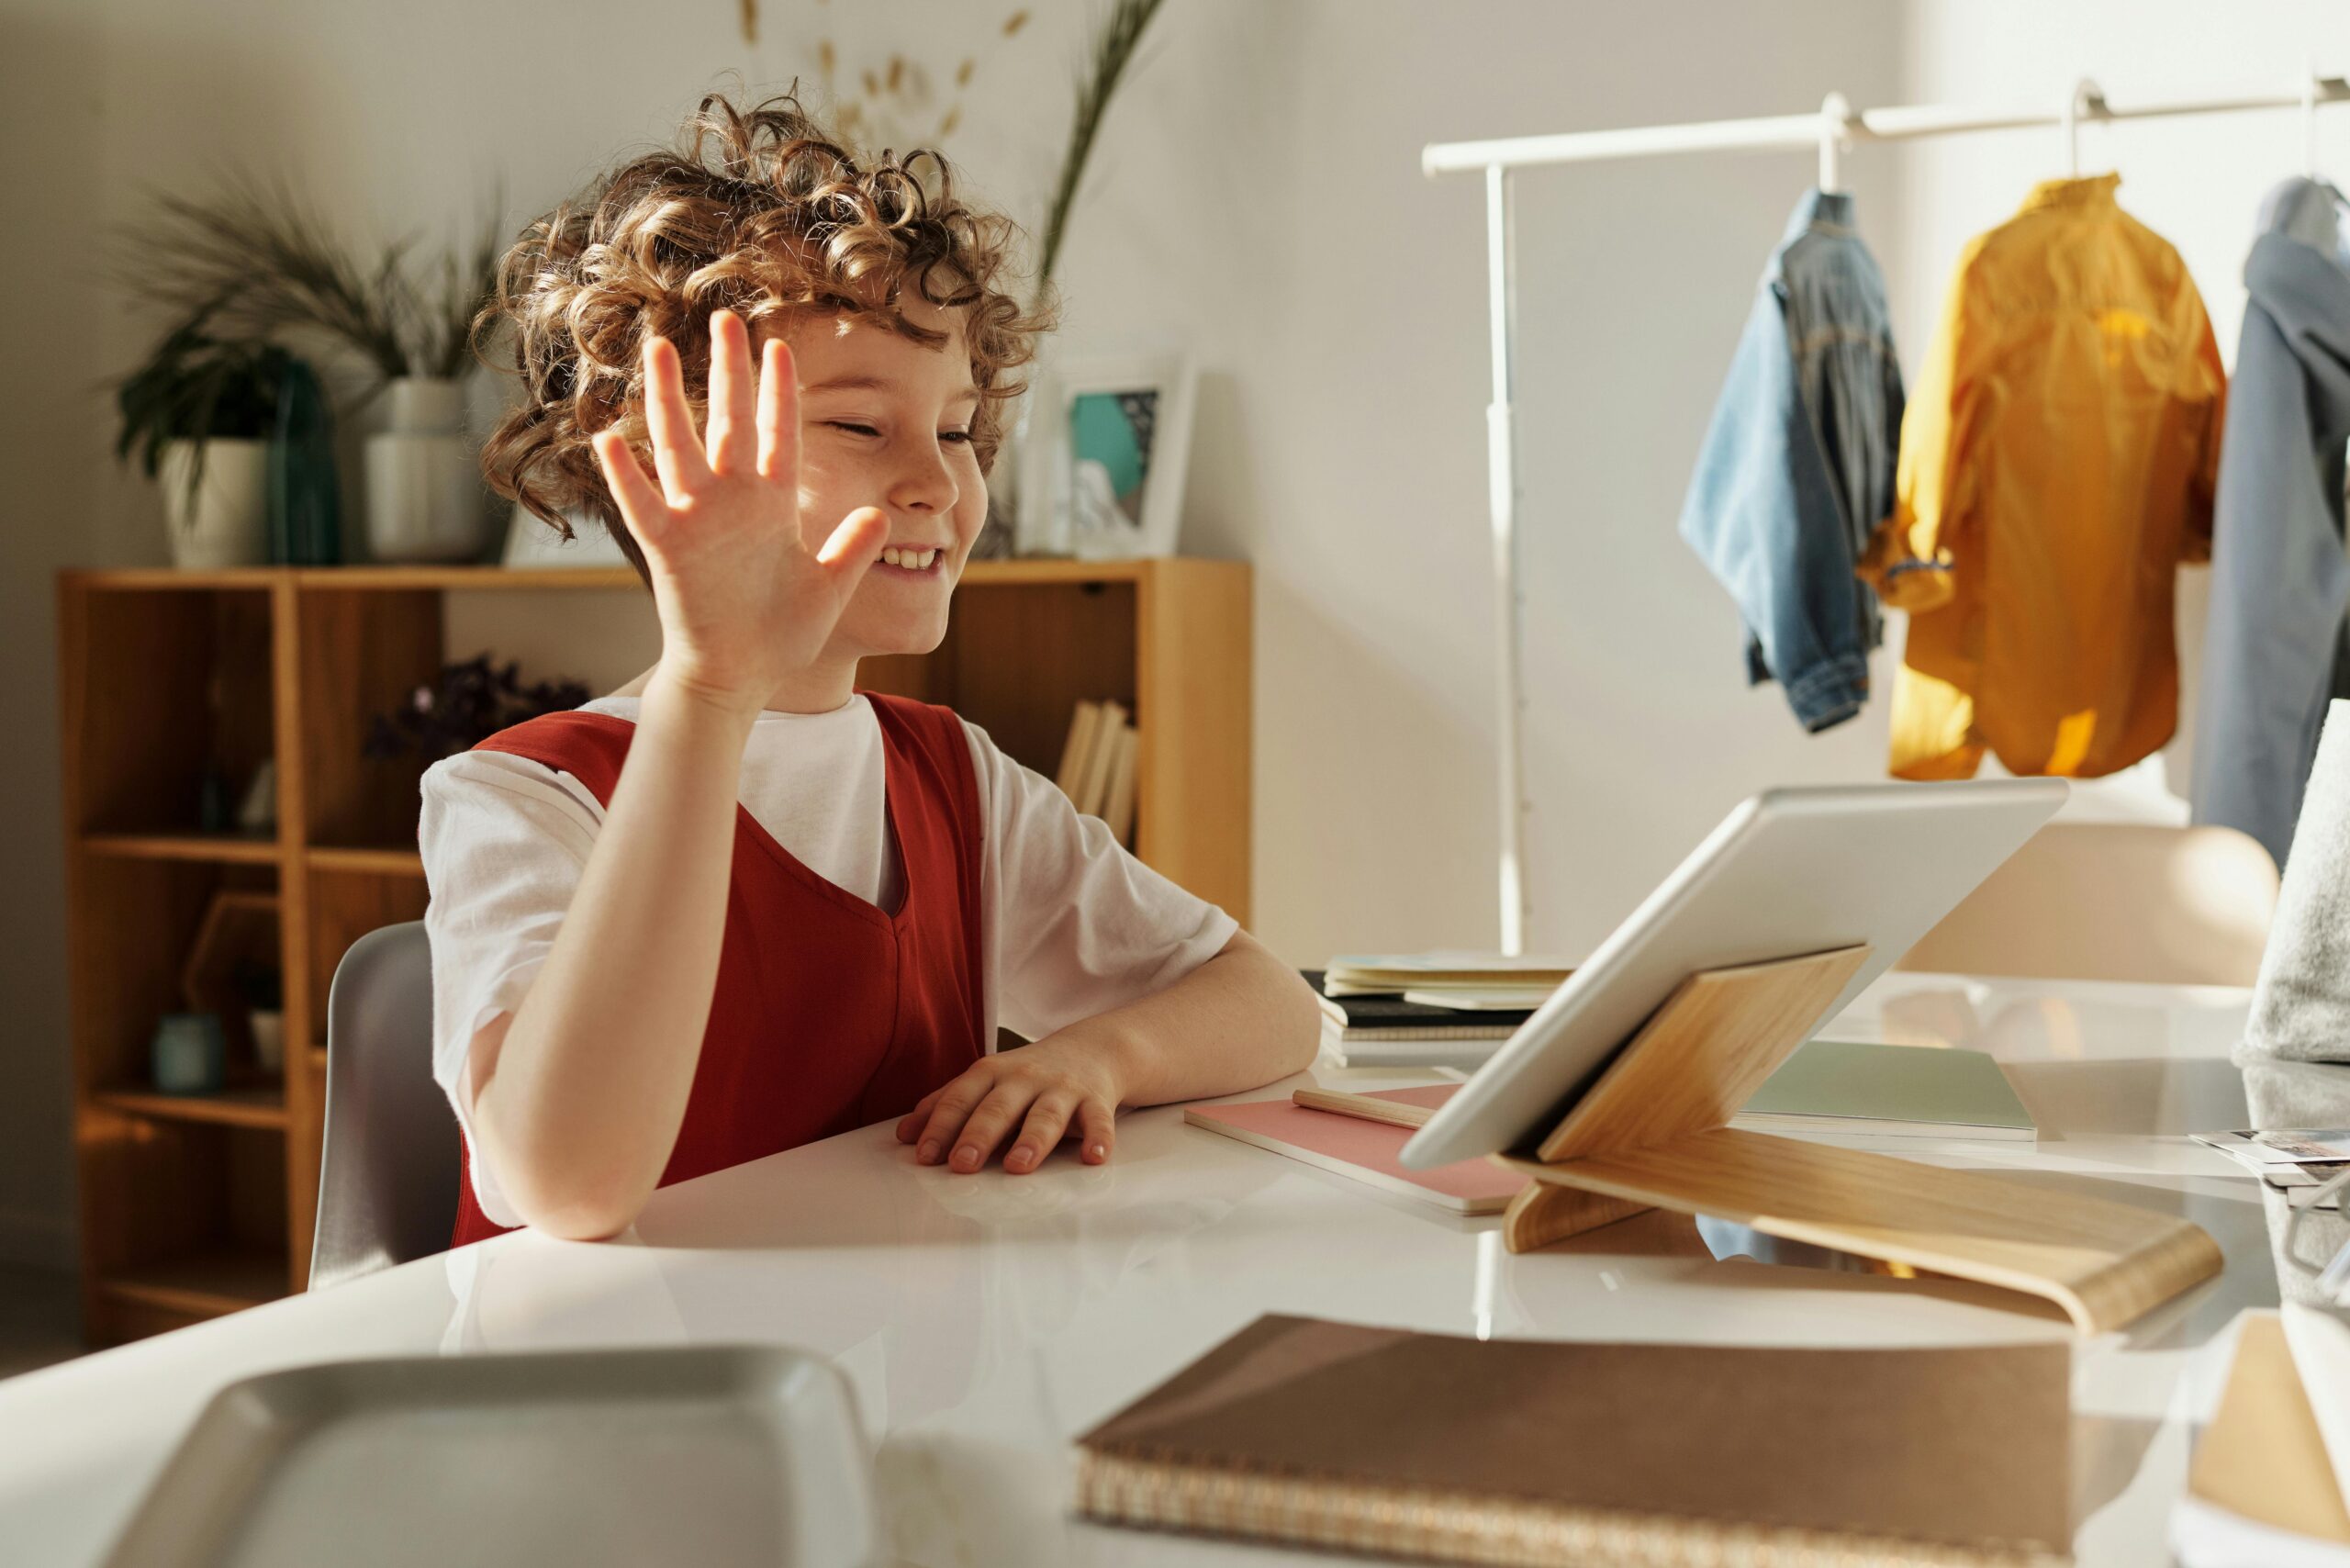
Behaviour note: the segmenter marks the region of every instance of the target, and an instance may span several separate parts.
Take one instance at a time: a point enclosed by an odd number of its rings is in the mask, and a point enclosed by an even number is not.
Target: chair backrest
[[[429,946],[420,921],[373,930],[352,946],[335,970],[328,1004],[328,1066],[320,1182],[309,1282],[315,1290],[447,1249],[457,1211],[460,1134],[445,1096],[431,1078],[431,990]]]
[[[1897,963],[1899,969],[2031,978],[2250,986],[2256,977],[2277,896],[2280,877],[2267,852],[2248,835],[2225,827],[2058,823],[2044,827]]]

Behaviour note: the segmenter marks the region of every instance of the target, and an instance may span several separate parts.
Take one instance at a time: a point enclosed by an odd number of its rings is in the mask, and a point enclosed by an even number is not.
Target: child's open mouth
[[[884,549],[880,554],[878,566],[916,577],[935,575],[946,554],[942,548],[901,548],[891,546]]]

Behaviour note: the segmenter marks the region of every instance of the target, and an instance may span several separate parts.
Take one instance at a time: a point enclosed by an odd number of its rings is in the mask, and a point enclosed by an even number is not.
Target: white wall
[[[1930,0],[1593,1],[1174,0],[1111,120],[1063,262],[1067,353],[1182,344],[1204,367],[1186,547],[1258,563],[1257,928],[1285,956],[1493,940],[1492,658],[1483,494],[1484,310],[1481,194],[1474,179],[1423,180],[1416,154],[1425,140],[1799,109],[1837,88],[1857,102],[2053,97],[2077,66],[2099,71],[2114,95],[2196,88],[2288,76],[2314,24],[2308,7],[2267,0],[2230,9],[2224,50],[2200,30],[2208,8]],[[102,378],[129,364],[150,333],[90,265],[106,227],[134,218],[144,184],[204,184],[223,162],[285,171],[356,234],[449,231],[501,182],[510,218],[539,210],[625,149],[655,140],[722,72],[770,86],[811,65],[814,35],[830,29],[851,65],[901,47],[944,73],[1013,6],[766,0],[761,44],[740,42],[735,0],[333,6],[291,0],[0,0],[0,460],[10,483],[0,554],[0,636],[17,678],[0,686],[0,801],[21,825],[0,840],[0,985],[14,1028],[0,1053],[0,1255],[63,1255],[68,1194],[50,570],[162,558],[153,495],[112,468]],[[1733,801],[1765,782],[1879,776],[1886,707],[1823,737],[1803,737],[1774,689],[1745,689],[1734,612],[1672,531],[1683,485],[1762,263],[1811,171],[1807,155],[1773,154],[1534,172],[1521,177],[1525,576],[1534,943],[1573,950],[1595,941]],[[1952,254],[2055,164],[2053,133],[1850,156],[1863,226],[1886,264],[1906,358],[1915,364]],[[2125,200],[2188,252],[2232,351],[2240,262],[2256,195],[2296,157],[2291,127],[2278,118],[2237,127],[2089,132],[2121,150]],[[1027,34],[986,54],[953,151],[982,194],[1032,217],[1058,152],[1088,5],[1039,0]],[[645,646],[643,610],[483,599],[455,618],[455,652],[487,641],[535,665],[605,675]],[[2350,115],[2336,109],[2326,146],[2342,160]]]
[[[1838,88],[1857,101],[1883,101],[1897,90],[1898,13],[1873,4],[1675,4],[1313,6],[1298,95],[1306,152],[1299,179],[1274,198],[1294,203],[1301,262],[1281,338],[1248,380],[1265,514],[1249,553],[1259,566],[1258,924],[1278,949],[1304,960],[1339,951],[1494,942],[1493,618],[1485,516],[1486,317],[1482,186],[1473,175],[1424,180],[1416,158],[1424,141],[1801,109]],[[1682,491],[1762,266],[1814,168],[1806,154],[1535,170],[1519,176],[1521,515],[1528,730],[1530,945],[1575,950],[1594,943],[1736,799],[1766,781],[1865,776],[1882,765],[1883,709],[1817,740],[1805,738],[1775,688],[1748,690],[1733,607],[1673,533]],[[1899,232],[1884,169],[1854,167],[1862,220],[1889,244]]]
[[[56,711],[52,571],[91,556],[95,484],[107,440],[90,386],[103,363],[92,345],[102,300],[83,263],[97,228],[98,185],[74,160],[75,125],[86,119],[100,51],[66,6],[33,8],[0,8],[0,185],[10,192],[8,214],[0,223],[0,727],[12,738],[0,769],[0,812],[10,824],[0,845],[0,999],[9,1027],[0,1041],[0,1259],[63,1263],[69,1254],[70,1140]]]

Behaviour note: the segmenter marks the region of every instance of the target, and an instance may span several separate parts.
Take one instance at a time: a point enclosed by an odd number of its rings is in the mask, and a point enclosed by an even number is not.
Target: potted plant
[[[116,455],[162,481],[173,562],[185,570],[259,565],[267,557],[268,449],[281,390],[294,362],[287,351],[267,342],[218,337],[211,331],[215,308],[202,307],[163,336],[143,364],[119,384],[116,398],[121,420]]]
[[[346,250],[315,211],[285,186],[238,179],[209,198],[163,193],[151,249],[175,258],[172,274],[158,286],[165,297],[179,302],[213,301],[224,319],[260,338],[303,334],[331,342],[359,361],[387,392],[385,428],[365,439],[366,537],[373,558],[387,561],[460,561],[479,557],[487,539],[487,495],[478,472],[476,448],[464,431],[463,378],[471,366],[470,325],[493,289],[499,226],[488,220],[464,253],[449,252],[428,269],[412,262],[410,241],[393,241],[364,263]]]

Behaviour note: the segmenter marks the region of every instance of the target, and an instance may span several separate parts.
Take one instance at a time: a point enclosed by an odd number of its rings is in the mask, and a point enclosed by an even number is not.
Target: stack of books
[[[1120,843],[1129,843],[1136,811],[1138,735],[1126,709],[1115,700],[1078,702],[1055,780],[1079,812],[1102,818]]]
[[[1325,969],[1301,971],[1321,997],[1332,1050],[1348,1066],[1422,1066],[1474,1068],[1513,1034],[1572,972],[1572,963],[1554,957],[1440,951],[1419,954],[1349,955],[1331,958]]]

